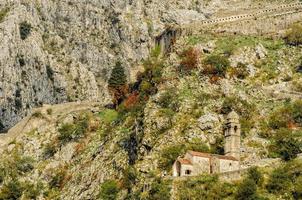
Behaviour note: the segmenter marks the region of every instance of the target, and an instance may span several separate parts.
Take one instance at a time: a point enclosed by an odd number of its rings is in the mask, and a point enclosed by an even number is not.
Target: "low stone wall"
[[[240,180],[243,174],[247,172],[248,168],[246,169],[242,169],[234,171],[227,172],[221,173],[218,175],[220,180],[229,181],[231,181]]]
[[[54,105],[45,105],[42,107],[33,109],[30,114],[18,123],[13,127],[6,133],[0,134],[0,148],[8,144],[21,134],[26,133],[40,126],[40,123],[36,123],[32,124],[30,123],[32,118],[34,114],[38,112],[42,114],[46,122],[52,120],[52,118],[56,118],[57,117],[66,115],[68,113],[83,111],[88,110],[99,110],[100,103],[94,102],[73,102],[69,103],[66,103]],[[47,115],[47,110],[48,110],[51,109],[52,113],[50,117],[46,117]]]

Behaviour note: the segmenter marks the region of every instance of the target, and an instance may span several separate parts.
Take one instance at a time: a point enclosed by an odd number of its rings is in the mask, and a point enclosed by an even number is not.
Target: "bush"
[[[257,167],[253,167],[249,169],[248,172],[248,179],[252,180],[257,184],[255,185],[261,186],[263,184],[264,178],[262,174]]]
[[[57,147],[55,143],[50,143],[46,144],[46,145],[43,150],[43,159],[48,159],[54,156],[57,151]]]
[[[230,65],[230,63],[228,59],[226,57],[218,55],[210,55],[203,61],[204,67],[204,71],[203,69],[204,74],[210,75],[214,75],[224,77],[226,73],[227,69]]]
[[[42,115],[41,111],[37,111],[35,112],[31,115],[35,118],[43,118],[43,113]]]
[[[286,43],[290,44],[291,45],[301,45],[302,43],[302,25],[298,23],[297,24],[293,24],[290,28],[290,29],[287,33],[285,39]]]
[[[10,8],[6,7],[7,8],[3,8],[0,12],[0,23],[4,21],[4,19],[9,11],[10,11]]]
[[[277,169],[273,171],[269,178],[268,182],[266,186],[267,190],[271,193],[284,193],[288,188],[291,184],[290,178],[289,177],[287,173],[284,168],[277,168]]]
[[[102,121],[108,124],[110,124],[116,120],[118,119],[118,112],[114,110],[108,109],[105,110],[101,112],[100,113],[99,115]]]
[[[230,75],[235,76],[240,79],[245,79],[249,74],[248,69],[247,71],[247,66],[244,64],[240,62],[241,63],[238,63],[236,68],[233,68],[232,73],[232,74]]]
[[[23,188],[21,184],[18,180],[13,179],[13,180],[10,181],[2,186],[0,192],[0,200],[11,200],[20,199],[22,195],[23,191]]]
[[[164,170],[170,170],[173,164],[179,155],[180,157],[185,151],[185,146],[183,145],[173,145],[175,146],[171,146],[164,149],[163,150],[160,157],[159,163],[159,167]]]
[[[208,175],[202,175],[204,176],[197,177],[193,177],[189,179],[184,180],[175,185],[178,188],[174,188],[175,192],[176,193],[178,198],[176,199],[207,199],[212,200],[229,199],[233,199],[234,188],[232,184],[220,182],[218,179],[218,176]]]
[[[282,194],[289,193],[293,192],[293,195],[299,195],[299,194],[295,192],[295,189],[300,188],[299,184],[301,180],[302,174],[302,164],[301,160],[295,160],[284,164],[276,169],[271,173],[267,183],[266,188],[270,193],[278,194]],[[292,191],[293,187],[293,186],[297,186],[297,188],[294,188],[294,191]]]
[[[63,124],[59,129],[59,134],[58,138],[62,145],[73,140],[75,140],[75,141],[83,137],[85,134],[88,128],[88,116],[81,116],[80,118],[76,120],[73,124]]]
[[[171,109],[175,111],[177,111],[179,107],[179,104],[178,95],[175,89],[173,88],[168,88],[164,93],[160,95],[158,102],[159,105],[163,108],[167,108]]]
[[[133,108],[139,104],[140,97],[137,91],[136,91],[132,93],[131,93],[124,102],[124,104],[125,108],[129,110],[129,109]]]
[[[257,192],[257,186],[254,180],[247,178],[242,181],[238,187],[235,200],[258,200],[259,198]]]
[[[295,184],[294,188],[292,192],[292,194],[295,200],[301,200],[302,198],[302,176],[300,176],[297,180]]]
[[[49,184],[50,188],[53,188],[62,189],[67,181],[70,177],[68,175],[66,167],[60,167],[56,169],[54,169],[50,182],[49,180]]]
[[[29,182],[26,182],[22,184],[24,192],[23,190],[23,194],[25,194],[22,196],[26,197],[23,199],[37,199],[37,198],[40,194],[42,189],[42,185],[41,183],[37,183],[37,185],[33,184]]]
[[[15,166],[19,173],[26,173],[32,171],[34,168],[33,164],[34,160],[30,157],[19,157],[19,156],[14,158],[15,160],[14,159],[15,163]]]
[[[292,131],[288,129],[283,128],[283,129],[278,130],[273,139],[273,141],[269,149],[270,151],[271,152],[276,154],[282,158],[283,160],[288,161],[293,159],[297,157],[298,154],[302,152],[301,150],[302,144],[301,142],[294,137]]]
[[[101,200],[116,200],[119,190],[118,186],[116,182],[117,181],[112,180],[108,180],[101,184],[99,196]]]
[[[199,52],[195,49],[192,47],[190,47],[190,48],[186,50],[181,53],[181,60],[182,58],[180,65],[180,71],[190,71],[198,67],[198,62]]]
[[[171,188],[170,187],[170,183],[167,181],[162,180],[158,178],[153,182],[151,186],[151,190],[149,192],[150,198],[148,199],[157,200],[170,199],[170,192]]]
[[[22,22],[20,25],[19,30],[20,32],[20,36],[22,40],[24,40],[30,35],[32,27],[28,22]]]
[[[136,169],[132,167],[130,167],[126,168],[123,172],[123,178],[122,183],[123,181],[123,187],[127,189],[130,194],[132,190],[132,186],[135,185],[135,184],[137,180],[137,174]]]

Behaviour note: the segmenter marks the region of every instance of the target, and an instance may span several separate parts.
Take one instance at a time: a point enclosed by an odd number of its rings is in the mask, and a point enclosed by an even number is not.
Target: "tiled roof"
[[[229,160],[237,161],[239,160],[232,156],[219,155],[213,154],[213,156],[220,158],[218,159]]]
[[[238,161],[237,159],[231,156],[220,155],[214,154],[205,153],[193,151],[189,151],[187,152],[193,156],[199,157],[203,157],[207,158],[216,157],[223,160],[229,160]]]
[[[192,164],[189,160],[180,158],[178,158],[178,161],[182,164],[192,165]]]
[[[189,151],[187,152],[193,156],[202,157],[210,158],[211,156],[211,154],[207,153],[198,152],[194,151]]]

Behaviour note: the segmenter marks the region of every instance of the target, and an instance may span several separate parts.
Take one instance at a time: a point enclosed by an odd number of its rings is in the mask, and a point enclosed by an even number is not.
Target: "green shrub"
[[[29,182],[26,182],[22,184],[23,189],[24,191],[23,190],[24,199],[37,199],[37,198],[40,194],[42,190],[43,185],[41,183],[37,183],[36,185]]]
[[[49,182],[49,187],[52,188],[62,189],[63,188],[65,184],[68,179],[68,175],[66,167],[62,166],[64,167],[60,167],[56,169],[53,169],[51,180]]]
[[[34,168],[33,164],[34,162],[33,158],[29,157],[16,157],[14,158],[15,160],[15,165],[16,169],[20,172],[18,173],[26,173],[32,171]]]
[[[291,184],[290,178],[284,168],[278,168],[272,172],[269,178],[268,182],[266,186],[267,190],[271,193],[284,193],[288,188]]]
[[[46,144],[46,145],[43,150],[43,159],[48,159],[54,156],[57,151],[57,145],[54,143],[50,143]]]
[[[293,192],[293,195],[295,195],[295,189],[298,189],[293,187],[294,186],[300,187],[299,184],[301,180],[302,174],[302,161],[300,160],[295,160],[286,163],[282,165],[276,169],[271,173],[267,183],[266,188],[270,193],[282,195],[282,194],[291,193]],[[297,192],[296,195],[300,195]]]
[[[295,200],[301,200],[302,198],[302,176],[300,176],[297,180],[295,184],[293,189],[292,194]]]
[[[22,22],[19,27],[20,35],[21,39],[24,40],[30,35],[32,27],[28,22]]]
[[[3,22],[7,14],[10,10],[11,9],[7,7],[0,10],[0,23]]]
[[[126,168],[123,172],[123,181],[122,179],[123,187],[126,188],[130,193],[132,190],[132,186],[135,185],[135,184],[137,180],[137,173],[136,169],[132,167],[130,167]]]
[[[298,23],[297,24],[293,24],[290,28],[290,30],[288,31],[286,36],[285,39],[286,42],[291,45],[298,45],[302,44],[302,25]]]
[[[43,118],[43,114],[39,111],[34,112],[32,115],[34,118]]]
[[[183,145],[175,145],[168,147],[162,150],[159,161],[159,167],[164,170],[170,170],[173,164],[179,155],[180,157],[185,151],[185,146]]]
[[[236,68],[235,68],[233,73],[234,73],[235,76],[240,79],[245,79],[249,74],[248,69],[247,71],[247,66],[244,64],[240,62],[241,63],[238,63]]]
[[[48,115],[52,115],[53,111],[50,107],[48,110],[47,108],[47,113]]]
[[[234,187],[232,184],[220,182],[218,179],[218,176],[208,175],[202,175],[204,176],[197,177],[193,177],[189,179],[184,180],[178,183],[174,189],[177,196],[177,199],[203,199],[216,200],[225,199],[229,198],[232,199],[234,192]]]
[[[260,200],[257,193],[257,186],[254,180],[247,178],[242,181],[238,187],[235,199],[238,200]]]
[[[171,188],[170,187],[170,183],[167,181],[162,180],[158,178],[151,184],[151,190],[149,191],[149,195],[150,195],[149,199],[156,200],[170,199],[170,192]]]
[[[108,124],[110,124],[118,119],[118,112],[114,110],[108,109],[105,110],[101,112],[100,113],[99,115],[102,121]]]
[[[270,147],[269,148],[270,152],[272,152],[275,154],[276,154],[284,160],[287,161],[291,160],[297,157],[298,154],[301,153],[302,142],[301,142],[295,138],[292,131],[288,129],[282,128],[281,130],[280,128],[274,136],[273,141]]]
[[[119,190],[118,186],[116,181],[112,180],[108,180],[101,184],[99,196],[101,200],[116,200]]]
[[[163,108],[169,108],[175,111],[177,111],[179,107],[178,95],[175,89],[173,88],[169,88],[171,89],[167,89],[159,98],[158,104]]]
[[[79,139],[85,136],[85,134],[88,128],[88,120],[89,122],[88,116],[80,116],[75,122],[71,124],[63,124],[59,129],[59,134],[58,138],[62,145],[73,140],[77,141]]]
[[[218,55],[210,55],[203,61],[204,67],[204,71],[202,71],[206,74],[211,75],[221,76],[224,77],[226,73],[227,69],[230,65],[230,63],[228,59],[226,57]]]
[[[22,195],[23,191],[23,188],[21,184],[18,180],[13,179],[7,183],[6,183],[1,187],[0,192],[0,200],[11,200],[20,199]]]
[[[249,169],[248,172],[248,179],[252,180],[257,184],[255,185],[261,186],[263,184],[264,178],[261,172],[259,171],[258,167],[253,167]]]
[[[213,143],[211,146],[211,153],[215,154],[224,155],[224,138],[222,137],[218,137],[217,139],[216,137],[216,141],[214,145]]]

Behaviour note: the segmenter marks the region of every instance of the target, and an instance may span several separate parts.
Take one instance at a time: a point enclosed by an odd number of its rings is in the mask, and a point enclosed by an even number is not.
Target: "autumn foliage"
[[[191,47],[190,48],[182,52],[181,55],[182,60],[180,64],[181,70],[188,71],[190,71],[196,68],[197,68],[198,64],[199,53],[195,48]]]
[[[134,91],[134,92],[130,94],[126,100],[125,99],[124,104],[125,108],[129,109],[133,107],[139,103],[139,93],[136,91]]]

